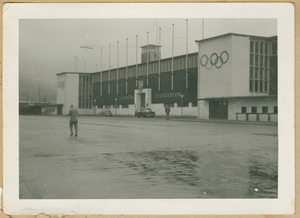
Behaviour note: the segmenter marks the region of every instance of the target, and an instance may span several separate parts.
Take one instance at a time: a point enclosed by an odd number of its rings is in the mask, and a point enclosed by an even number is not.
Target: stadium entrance
[[[137,89],[135,90],[134,99],[136,107],[136,109],[138,112],[141,111],[142,108],[151,108],[151,89],[149,88],[145,89]]]
[[[228,101],[210,101],[209,104],[209,119],[228,119]]]

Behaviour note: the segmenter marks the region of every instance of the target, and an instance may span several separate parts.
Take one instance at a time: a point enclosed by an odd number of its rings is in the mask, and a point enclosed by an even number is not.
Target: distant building
[[[36,102],[36,103],[28,101],[19,101],[19,115],[62,115],[62,105],[60,104],[55,104],[40,102]]]
[[[277,122],[277,36],[271,37],[262,37],[229,33],[227,34],[196,41],[199,48],[198,52],[162,59],[159,46],[154,45],[142,46],[141,63],[93,73],[71,72],[57,73],[57,103],[62,105],[62,114],[67,114],[70,106],[73,105],[78,108],[80,114],[98,114],[102,108],[107,108],[120,115],[134,115],[135,110],[139,111],[143,107],[149,107],[159,115],[165,115],[164,108],[167,104],[171,107],[171,116],[196,116],[203,119],[256,120]]]

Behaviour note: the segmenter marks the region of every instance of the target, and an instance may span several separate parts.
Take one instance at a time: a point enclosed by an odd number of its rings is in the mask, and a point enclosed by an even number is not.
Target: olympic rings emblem
[[[65,81],[61,81],[57,83],[58,90],[59,89],[64,89],[65,85]]]
[[[200,60],[200,64],[204,67],[208,68],[206,69],[211,69],[212,66],[214,66],[218,69],[220,69],[223,65],[224,64],[229,60],[229,55],[227,51],[223,51],[220,55],[219,57],[217,53],[212,53],[209,59],[207,55],[203,55]],[[211,66],[210,67],[208,66],[209,62]]]

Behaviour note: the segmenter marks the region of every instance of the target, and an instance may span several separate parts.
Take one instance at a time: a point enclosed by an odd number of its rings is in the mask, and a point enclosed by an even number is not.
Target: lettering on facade
[[[181,97],[181,93],[179,92],[171,92],[169,93],[160,93],[155,95],[156,98],[175,98],[173,97],[177,98],[175,97]]]
[[[129,100],[133,99],[133,96],[131,95],[127,95],[125,96],[119,96],[119,100]]]

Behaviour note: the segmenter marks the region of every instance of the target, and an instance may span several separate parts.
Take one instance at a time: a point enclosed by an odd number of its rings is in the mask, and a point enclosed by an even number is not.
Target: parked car
[[[110,110],[108,109],[102,109],[100,113],[98,114],[101,116],[112,116],[112,114]]]
[[[144,118],[148,117],[152,117],[152,119],[155,115],[155,111],[154,113],[150,108],[146,108],[142,110],[138,112],[138,111],[135,112],[135,116],[138,117],[143,116]]]

